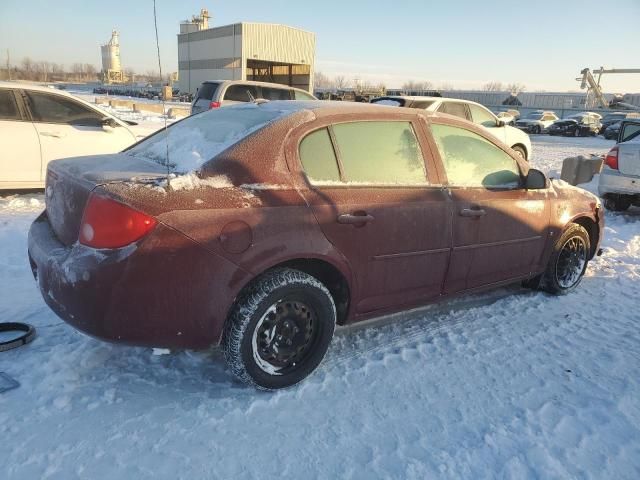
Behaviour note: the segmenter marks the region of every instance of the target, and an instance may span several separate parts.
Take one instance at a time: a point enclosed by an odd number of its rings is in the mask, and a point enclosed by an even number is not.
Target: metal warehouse
[[[181,91],[194,93],[203,81],[212,80],[253,80],[285,84],[313,92],[313,82],[315,51],[315,34],[284,25],[244,22],[212,28],[208,28],[208,15],[204,9],[201,15],[181,24],[178,36],[179,86]]]

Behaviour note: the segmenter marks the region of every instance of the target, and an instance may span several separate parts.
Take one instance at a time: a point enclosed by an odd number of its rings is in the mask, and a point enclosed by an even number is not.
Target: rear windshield
[[[131,156],[152,160],[163,165],[167,165],[167,152],[169,166],[176,172],[184,173],[198,170],[204,164],[229,147],[275,120],[292,113],[285,109],[272,109],[253,104],[241,104],[208,111],[185,119],[159,132],[129,149],[126,153]]]
[[[212,100],[217,89],[220,83],[203,83],[199,89],[197,93],[197,99],[201,99]]]

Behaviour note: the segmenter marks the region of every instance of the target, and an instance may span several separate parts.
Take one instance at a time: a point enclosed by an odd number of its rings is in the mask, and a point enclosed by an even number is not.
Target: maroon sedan
[[[61,318],[83,332],[108,341],[167,348],[202,348],[221,343],[230,369],[241,379],[262,388],[282,388],[296,383],[312,372],[324,357],[336,326],[408,308],[462,293],[519,281],[555,294],[568,293],[578,285],[601,240],[604,219],[599,200],[585,191],[551,181],[478,126],[452,116],[398,108],[335,102],[273,102],[229,107],[192,116],[118,154],[53,161],[47,174],[46,211],[33,223],[29,235],[29,258],[44,300]]]

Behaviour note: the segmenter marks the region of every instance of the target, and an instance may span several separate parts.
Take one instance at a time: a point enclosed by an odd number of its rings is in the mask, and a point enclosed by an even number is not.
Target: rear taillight
[[[125,205],[103,196],[91,194],[85,208],[80,228],[79,240],[81,244],[99,249],[124,247],[138,240],[150,232],[158,224],[155,219]]]
[[[219,108],[221,106],[220,102],[212,101],[209,106],[210,109]]]
[[[618,170],[618,154],[619,148],[616,146],[611,149],[605,158],[604,163],[608,166],[613,169]]]

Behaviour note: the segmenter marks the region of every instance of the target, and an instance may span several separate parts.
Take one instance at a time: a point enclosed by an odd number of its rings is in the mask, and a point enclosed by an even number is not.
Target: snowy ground
[[[38,338],[28,346],[0,354],[0,369],[18,380],[22,387],[0,395],[0,479],[146,478],[389,478],[640,479],[640,348],[640,210],[608,215],[604,256],[591,263],[586,279],[575,293],[561,298],[510,288],[402,315],[373,325],[339,331],[322,367],[301,385],[279,393],[262,393],[238,384],[223,367],[219,353],[181,352],[157,357],[148,349],[110,345],[81,335],[55,317],[43,303],[33,281],[26,256],[26,234],[30,222],[44,206],[40,193],[0,198],[0,321],[27,321],[38,327]],[[557,176],[564,156],[607,151],[613,143],[600,139],[561,139],[535,136],[533,165]]]

